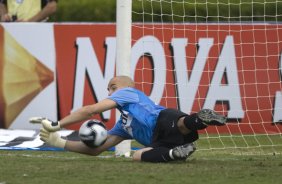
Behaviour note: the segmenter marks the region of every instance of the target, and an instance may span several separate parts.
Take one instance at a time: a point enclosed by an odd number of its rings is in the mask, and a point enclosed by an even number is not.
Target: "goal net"
[[[223,127],[210,127],[200,133],[200,139],[197,143],[198,150],[227,149],[243,150],[244,148],[251,149],[258,149],[264,152],[281,152],[282,140],[282,56],[282,1],[277,0],[170,0],[132,0],[132,38],[131,61],[131,74],[134,78],[138,88],[142,90],[156,102],[167,107],[177,108],[186,113],[196,112],[203,108],[209,108],[226,115],[228,119],[227,125]]]

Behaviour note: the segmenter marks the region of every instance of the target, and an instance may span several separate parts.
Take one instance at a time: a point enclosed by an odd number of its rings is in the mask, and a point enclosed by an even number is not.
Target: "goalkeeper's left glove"
[[[48,131],[50,132],[54,132],[59,130],[61,129],[60,124],[60,122],[59,121],[55,122],[52,121],[46,118],[42,117],[31,117],[29,120],[30,123],[37,123],[42,124],[43,128]]]
[[[60,148],[64,148],[66,144],[66,140],[61,138],[59,134],[57,133],[59,132],[50,132],[46,130],[43,127],[40,131],[40,139],[44,142],[52,146],[54,146]]]

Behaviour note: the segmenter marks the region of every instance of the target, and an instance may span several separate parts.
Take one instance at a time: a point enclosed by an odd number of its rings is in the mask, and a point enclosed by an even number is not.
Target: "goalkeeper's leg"
[[[136,161],[140,161],[157,163],[173,161],[180,160],[185,161],[191,154],[195,152],[196,148],[194,144],[192,143],[187,143],[187,144],[175,147],[171,149],[166,147],[162,147],[152,148],[150,147],[146,148],[136,151],[133,155],[133,160]]]
[[[208,109],[204,109],[196,113],[192,114],[183,118],[181,118],[186,128],[192,131],[195,131],[207,128],[209,126],[221,126],[225,125],[227,119],[225,116],[215,112],[215,111]],[[180,127],[182,123],[180,121]]]

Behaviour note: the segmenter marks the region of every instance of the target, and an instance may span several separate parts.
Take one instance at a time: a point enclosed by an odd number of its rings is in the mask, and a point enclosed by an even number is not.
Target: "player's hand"
[[[38,124],[42,124],[43,128],[48,131],[50,132],[54,132],[59,130],[61,129],[60,124],[60,122],[59,121],[55,122],[52,121],[46,118],[42,117],[33,117],[29,119],[30,124],[31,123]]]
[[[61,138],[59,134],[57,133],[59,132],[50,132],[46,130],[43,127],[40,131],[40,139],[44,142],[52,146],[54,146],[60,148],[64,148],[66,144],[66,140]]]

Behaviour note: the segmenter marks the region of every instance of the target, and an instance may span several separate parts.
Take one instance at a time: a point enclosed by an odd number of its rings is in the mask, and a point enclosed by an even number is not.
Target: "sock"
[[[173,149],[170,149],[169,151],[169,155],[172,160],[174,160],[175,159],[172,153]]]
[[[192,114],[188,116],[187,115],[184,119],[184,123],[187,129],[188,127],[188,129],[193,131],[205,129],[208,126],[206,125],[205,125],[201,119],[197,117],[197,113],[193,113],[195,114]]]
[[[163,147],[157,147],[159,148],[154,148],[148,151],[142,153],[141,158],[142,161],[148,162],[152,162],[156,163],[172,161],[173,160],[170,156],[170,151],[171,149]]]

